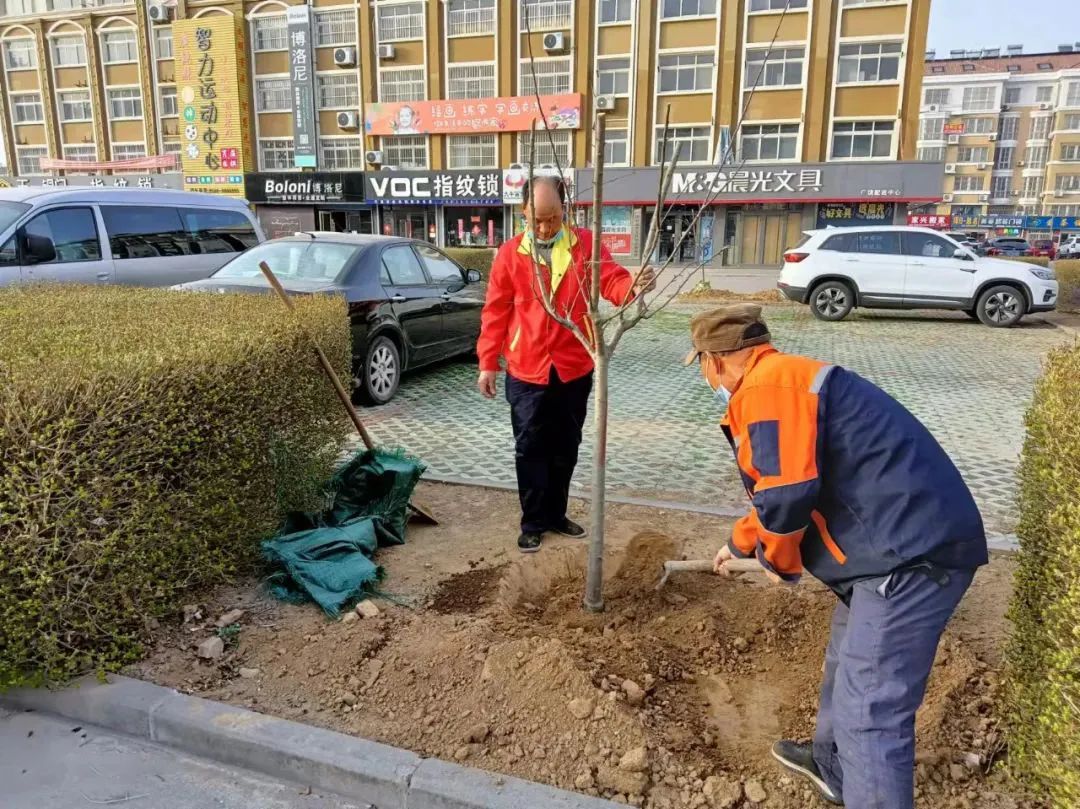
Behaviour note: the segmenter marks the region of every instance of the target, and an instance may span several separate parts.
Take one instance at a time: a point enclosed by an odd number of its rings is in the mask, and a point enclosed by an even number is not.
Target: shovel
[[[672,573],[685,572],[703,572],[712,573],[714,569],[714,559],[700,559],[698,560],[675,560],[664,562],[662,575],[655,589],[660,590],[666,583]],[[765,570],[756,559],[729,559],[724,566],[725,570],[733,573],[754,572],[761,572]]]

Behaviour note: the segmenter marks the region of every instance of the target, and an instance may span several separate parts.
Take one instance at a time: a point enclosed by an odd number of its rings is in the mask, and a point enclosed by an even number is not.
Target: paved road
[[[226,768],[144,743],[34,713],[14,713],[0,708],[0,805],[7,809],[93,809],[99,805],[127,809],[362,809],[359,805],[334,796],[304,794],[305,788]]]
[[[1009,534],[1014,528],[1014,473],[1023,439],[1023,417],[1046,350],[1066,340],[1066,334],[1033,316],[1021,327],[1005,330],[988,329],[957,313],[866,312],[836,324],[816,321],[805,307],[780,305],[766,309],[775,341],[782,350],[809,355],[853,369],[883,387],[923,420],[956,461],[976,496],[991,531]],[[613,364],[608,472],[611,491],[619,494],[734,509],[744,508],[745,502],[729,450],[716,424],[720,415],[698,373],[679,364],[688,347],[688,321],[695,308],[683,306],[660,313],[624,337]],[[376,438],[387,444],[400,443],[423,458],[434,475],[479,483],[514,484],[513,447],[507,403],[501,398],[489,403],[474,392],[475,365],[458,361],[406,377],[397,398],[389,406],[365,412]],[[575,480],[578,490],[587,485],[592,441],[587,435]]]

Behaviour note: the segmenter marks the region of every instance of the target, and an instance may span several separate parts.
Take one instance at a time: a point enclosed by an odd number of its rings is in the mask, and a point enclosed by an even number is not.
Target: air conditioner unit
[[[1050,110],[1053,106],[1049,103],[1040,103],[1039,105],[1039,109],[1042,110]]]
[[[1020,160],[1016,162],[1018,167],[1023,167],[1026,165],[1026,161],[1022,160]]]
[[[988,140],[992,142],[997,141],[998,137],[997,133],[991,133],[989,134],[988,135]]]
[[[173,9],[160,0],[150,0],[147,4],[147,14],[149,21],[156,24],[167,23],[172,19],[173,13]]]
[[[615,108],[615,95],[599,95],[595,97],[595,109],[603,111],[605,110],[609,111]]]
[[[980,194],[979,199],[982,203],[989,202],[990,198],[990,194]]]
[[[947,136],[947,143],[955,145],[955,144],[959,144],[960,140],[960,134],[951,134]]]
[[[354,47],[340,47],[335,48],[333,56],[335,65],[345,67],[355,66],[357,63],[357,49]]]
[[[394,60],[396,53],[394,44],[379,44],[377,50],[378,58],[382,60]]]
[[[543,47],[546,52],[551,53],[558,53],[567,50],[567,38],[564,32],[550,32],[543,35]]]
[[[383,161],[383,152],[379,150],[370,150],[365,152],[365,162],[374,165],[381,165]]]
[[[337,113],[337,123],[340,129],[356,129],[359,125],[359,116],[358,112],[352,111],[342,111]]]
[[[937,112],[939,109],[939,105],[935,104],[932,104],[927,107],[928,112]]]
[[[946,163],[944,170],[945,174],[956,174],[956,163]]]
[[[976,167],[980,170],[986,170],[991,165],[987,163],[979,163]]]
[[[1011,108],[1009,104],[1002,104],[1000,109],[1002,110],[1000,111],[1009,111]]]
[[[942,198],[942,202],[946,203],[950,203],[953,202],[953,195],[951,194],[944,194]]]

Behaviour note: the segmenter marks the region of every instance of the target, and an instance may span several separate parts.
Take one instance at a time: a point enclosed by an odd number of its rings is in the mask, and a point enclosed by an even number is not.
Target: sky
[[[947,56],[950,49],[973,49],[985,47],[1003,47],[1010,44],[1024,44],[1024,53],[1054,52],[1059,44],[1080,42],[1080,7],[1077,0],[937,0],[932,0],[927,49],[934,49],[938,57]]]

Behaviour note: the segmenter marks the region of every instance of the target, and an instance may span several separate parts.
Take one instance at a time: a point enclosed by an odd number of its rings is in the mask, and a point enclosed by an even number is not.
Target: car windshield
[[[338,279],[357,251],[357,246],[329,242],[289,240],[268,242],[248,250],[224,266],[211,277],[215,280],[238,279],[261,276],[260,263],[265,261],[277,277],[284,281],[291,279],[304,279],[331,282]]]
[[[0,232],[4,231],[32,206],[28,204],[8,201],[0,201]]]

